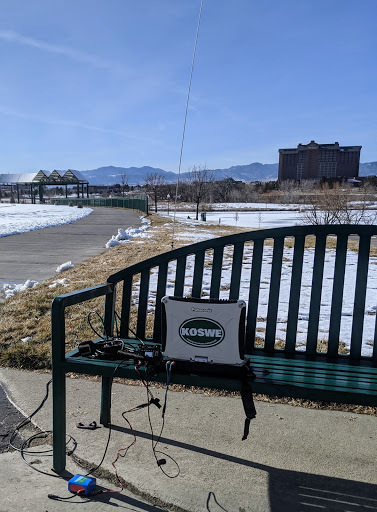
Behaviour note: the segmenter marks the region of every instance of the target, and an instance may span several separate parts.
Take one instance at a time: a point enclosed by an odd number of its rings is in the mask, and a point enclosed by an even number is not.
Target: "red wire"
[[[120,479],[115,465],[117,461],[118,461],[120,457],[125,457],[130,447],[131,448],[136,442],[136,436],[134,432],[133,428],[131,424],[124,414],[126,414],[135,410],[135,408],[122,412],[122,416],[127,423],[130,429],[133,436],[133,440],[131,444],[128,445],[128,446],[117,450],[116,457],[114,461],[112,463],[113,469],[117,480],[121,488],[120,490],[108,490],[102,492],[104,493],[119,493],[123,491],[124,487]]]
[[[108,490],[102,492],[104,493],[119,493],[123,491],[124,487],[120,479],[115,465],[117,461],[118,461],[120,457],[125,457],[128,451],[136,442],[136,436],[134,432],[133,428],[131,424],[125,415],[139,409],[136,407],[123,412],[122,416],[127,423],[130,429],[133,436],[133,440],[131,444],[124,448],[118,449],[115,460],[112,463],[113,469],[118,482],[121,488],[120,490]],[[154,399],[153,395],[146,384],[137,366],[134,367],[139,376],[143,384],[146,388],[150,397]]]

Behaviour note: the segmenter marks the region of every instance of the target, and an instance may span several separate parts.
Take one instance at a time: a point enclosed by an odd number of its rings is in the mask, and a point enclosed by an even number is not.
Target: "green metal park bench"
[[[334,226],[301,226],[255,231],[218,238],[186,246],[135,264],[109,277],[107,283],[84,290],[56,297],[52,306],[53,427],[54,467],[57,472],[65,467],[65,374],[70,372],[102,376],[100,422],[106,426],[110,421],[111,386],[115,368],[117,377],[138,378],[132,365],[117,367],[120,362],[85,358],[76,350],[65,353],[65,309],[104,295],[104,333],[109,336],[114,335],[115,309],[119,309],[119,319],[116,323],[120,338],[132,342],[139,340],[161,344],[161,298],[166,296],[219,299],[244,299],[247,303],[246,326],[246,355],[256,374],[253,384],[254,393],[365,405],[377,406],[377,327],[376,320],[377,298],[377,258],[371,255],[371,242],[377,234],[377,226],[338,225]],[[212,375],[192,375],[174,373],[174,383],[233,390],[240,388],[237,379]],[[165,381],[165,372],[154,376],[155,381]],[[348,240],[354,241],[352,250],[348,248]]]

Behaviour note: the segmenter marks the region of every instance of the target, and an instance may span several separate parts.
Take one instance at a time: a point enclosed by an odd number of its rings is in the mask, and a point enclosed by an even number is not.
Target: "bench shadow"
[[[268,473],[268,490],[270,506],[269,512],[307,512],[311,511],[336,512],[344,512],[377,511],[377,485],[358,481],[276,468],[238,457],[183,442],[161,437],[160,442],[164,444],[191,451],[210,457],[231,462]],[[208,496],[212,495],[212,500],[207,500],[207,511],[216,512],[227,509],[221,507],[221,501],[214,500],[214,493],[210,490]],[[112,430],[131,434],[130,429],[112,424]],[[151,435],[145,432],[134,430],[135,436],[151,440]],[[251,503],[252,503],[253,483],[249,482]],[[238,508],[228,512],[238,512]]]

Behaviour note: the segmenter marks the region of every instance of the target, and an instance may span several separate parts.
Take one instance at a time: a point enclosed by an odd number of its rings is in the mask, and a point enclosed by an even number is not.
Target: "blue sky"
[[[0,172],[68,169],[87,170],[105,165],[128,166],[149,165],[176,172],[178,166],[187,91],[200,0],[2,0],[0,26]],[[181,171],[187,171],[194,165],[205,165],[209,168],[222,168],[255,162],[269,163],[278,162],[278,149],[316,140],[321,143],[338,142],[342,145],[362,145],[361,162],[377,161],[377,0],[204,0],[191,93]]]

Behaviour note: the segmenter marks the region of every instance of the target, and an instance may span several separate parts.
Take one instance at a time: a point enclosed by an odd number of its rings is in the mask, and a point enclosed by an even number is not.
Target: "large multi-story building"
[[[331,144],[319,144],[312,140],[309,144],[298,144],[297,148],[279,149],[279,171],[278,176],[279,180],[289,179],[293,180],[312,179],[317,180],[324,177],[329,178],[358,178],[361,146],[340,146],[338,142]]]

